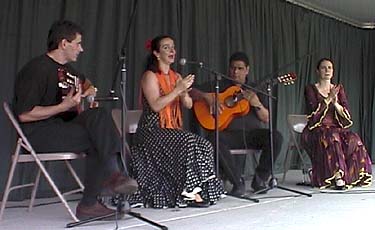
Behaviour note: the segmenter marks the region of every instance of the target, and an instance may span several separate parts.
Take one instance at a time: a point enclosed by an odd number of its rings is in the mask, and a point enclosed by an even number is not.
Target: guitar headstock
[[[294,73],[288,73],[283,75],[282,75],[278,77],[277,78],[278,82],[283,84],[286,85],[290,85],[294,84],[295,80],[297,79],[297,75]]]

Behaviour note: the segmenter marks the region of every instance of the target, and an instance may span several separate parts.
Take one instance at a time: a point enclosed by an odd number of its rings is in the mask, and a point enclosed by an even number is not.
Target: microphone
[[[196,65],[198,65],[201,69],[203,66],[203,62],[192,61],[188,61],[186,58],[182,58],[179,60],[179,64],[183,66],[187,64]]]

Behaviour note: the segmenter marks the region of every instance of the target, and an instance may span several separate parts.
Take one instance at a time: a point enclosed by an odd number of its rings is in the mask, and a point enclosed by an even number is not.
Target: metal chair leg
[[[17,162],[17,159],[15,159],[18,155],[20,147],[20,145],[17,145],[16,150],[16,154],[13,156],[16,156],[12,159],[12,163],[11,166],[9,170],[9,173],[5,188],[4,193],[1,204],[0,213],[0,220],[2,220],[3,215],[8,199],[9,194],[11,190],[10,188],[12,183],[13,178]]]
[[[33,188],[31,195],[31,197],[28,209],[29,212],[33,210],[32,209],[34,205],[36,194],[39,184],[41,172],[40,168],[37,173]]]

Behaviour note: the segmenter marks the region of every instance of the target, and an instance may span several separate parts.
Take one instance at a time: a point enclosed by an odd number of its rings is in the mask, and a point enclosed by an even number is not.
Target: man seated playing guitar
[[[234,186],[230,194],[240,196],[245,193],[245,187],[243,179],[241,177],[241,168],[236,165],[232,156],[229,151],[231,149],[243,149],[248,148],[263,150],[257,167],[255,175],[251,185],[254,191],[262,190],[267,188],[267,182],[271,173],[271,153],[270,146],[269,129],[265,128],[269,121],[269,115],[267,99],[264,95],[258,94],[250,90],[243,90],[235,82],[225,79],[220,80],[219,111],[219,127],[220,131],[219,140],[219,162],[221,171]],[[249,60],[246,54],[242,52],[236,52],[230,57],[229,64],[229,76],[233,79],[241,83],[246,83],[248,72],[249,74]],[[199,89],[193,88],[191,94],[196,104],[200,101],[204,101],[210,113],[214,112],[215,98],[213,93],[215,84],[214,82],[200,86]],[[277,157],[281,149],[282,141],[282,135],[275,129],[273,138],[274,142],[274,161]],[[208,125],[203,124],[201,125],[210,131],[208,137],[213,144],[215,141],[215,135],[211,125],[213,116],[207,120]],[[224,95],[236,88],[238,89],[234,96],[225,97],[220,101],[220,95]],[[199,116],[199,111],[204,111],[204,109],[196,109],[196,115]],[[234,103],[225,101],[229,98],[232,98]],[[202,119],[198,118],[201,123],[206,123]],[[227,110],[231,112],[233,116],[228,115]],[[220,121],[222,116],[227,121]]]
[[[68,21],[57,21],[50,28],[47,42],[48,52],[33,59],[24,66],[18,74],[15,84],[14,109],[24,130],[35,150],[39,152],[69,151],[78,153],[83,152],[87,153],[86,171],[83,196],[77,207],[76,215],[80,220],[112,214],[116,211],[104,206],[97,201],[97,197],[101,192],[112,193],[133,194],[138,187],[137,182],[121,173],[121,168],[116,161],[121,150],[120,138],[110,114],[102,108],[89,109],[67,120],[65,114],[80,104],[82,97],[94,96],[96,91],[89,80],[72,68],[68,63],[77,61],[79,54],[84,51],[81,44],[83,31],[76,23]],[[66,75],[79,77],[70,83],[65,79]],[[67,95],[63,94],[63,88],[67,89]]]

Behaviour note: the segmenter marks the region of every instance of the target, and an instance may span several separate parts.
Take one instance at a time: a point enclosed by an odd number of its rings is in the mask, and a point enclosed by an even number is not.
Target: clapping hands
[[[189,75],[182,79],[177,80],[176,85],[176,89],[177,89],[180,96],[182,96],[186,95],[187,92],[191,90],[191,87],[194,82],[195,76],[196,75],[190,74]]]
[[[337,86],[333,86],[330,90],[329,94],[328,95],[328,100],[334,104],[337,102],[337,96],[340,89],[340,87],[338,84]]]

